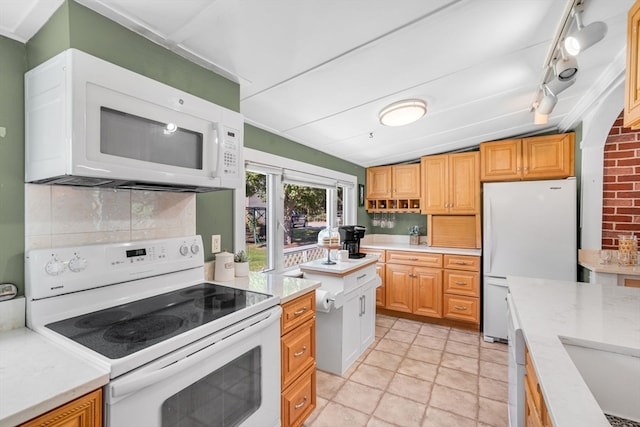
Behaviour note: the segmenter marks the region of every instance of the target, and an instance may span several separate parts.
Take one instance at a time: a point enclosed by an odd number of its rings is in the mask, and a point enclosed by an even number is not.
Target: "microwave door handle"
[[[219,123],[213,123],[211,126],[211,130],[209,138],[210,144],[208,144],[209,152],[209,164],[212,168],[210,172],[211,177],[214,178],[218,175],[219,162],[221,161],[221,154],[223,142],[222,134],[222,130],[223,126]]]

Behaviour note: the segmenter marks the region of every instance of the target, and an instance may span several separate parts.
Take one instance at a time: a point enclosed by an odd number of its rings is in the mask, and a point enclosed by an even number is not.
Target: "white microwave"
[[[99,187],[111,187],[174,191],[204,192],[227,188],[236,189],[242,184],[243,115],[110,63],[75,49],[68,49],[25,74],[25,138],[26,182]]]

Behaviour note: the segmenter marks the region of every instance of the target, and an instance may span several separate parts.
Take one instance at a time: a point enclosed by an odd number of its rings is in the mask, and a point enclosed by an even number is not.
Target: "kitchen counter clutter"
[[[515,315],[518,319],[553,427],[594,426],[609,427],[605,413],[640,422],[640,313],[640,290],[608,284],[591,284],[520,277],[508,277],[507,281],[514,306]]]
[[[109,381],[109,368],[93,364],[69,351],[65,350],[38,334],[26,328],[20,328],[0,333],[0,394],[2,401],[0,405],[0,426],[14,426],[20,424],[101,387]]]
[[[589,270],[589,283],[599,283],[616,284],[622,286],[627,286],[640,287],[640,265],[619,265],[617,261],[616,251],[612,251],[611,261],[607,264],[603,264],[599,256],[599,250],[580,249],[578,253],[578,264]]]

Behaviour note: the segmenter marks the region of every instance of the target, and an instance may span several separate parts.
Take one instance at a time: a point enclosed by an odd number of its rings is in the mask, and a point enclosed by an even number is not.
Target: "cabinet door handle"
[[[294,312],[294,316],[298,316],[306,312],[308,309],[305,305],[303,308],[299,310]]]
[[[466,311],[468,308],[464,306],[459,306],[457,305],[453,307],[457,310],[463,311]]]
[[[362,298],[362,315],[365,315],[366,311],[366,295],[363,295]]]
[[[294,404],[294,409],[299,409],[305,405],[307,401],[307,396],[304,396],[303,400],[299,403],[295,405]]]
[[[467,285],[467,282],[463,282],[457,281],[454,283],[457,285]]]
[[[302,350],[298,352],[294,353],[294,357],[298,357],[304,354],[307,350],[307,346],[305,346],[307,345],[303,346]]]

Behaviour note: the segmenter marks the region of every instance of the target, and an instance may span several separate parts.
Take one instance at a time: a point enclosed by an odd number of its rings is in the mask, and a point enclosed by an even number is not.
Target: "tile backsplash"
[[[107,242],[115,242],[192,235],[196,234],[196,203],[195,194],[189,193],[157,192],[153,191],[88,188],[65,186],[26,184],[25,193],[25,250]]]

